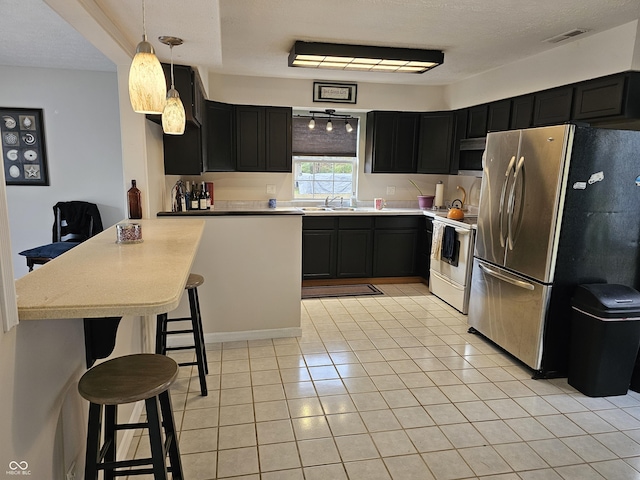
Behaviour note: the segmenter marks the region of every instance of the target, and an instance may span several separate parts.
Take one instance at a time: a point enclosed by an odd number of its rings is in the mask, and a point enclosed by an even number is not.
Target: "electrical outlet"
[[[276,194],[276,186],[271,184],[267,184],[266,187],[266,193],[269,194]]]
[[[386,193],[386,195],[395,195],[396,191],[396,187],[394,186],[387,186]]]

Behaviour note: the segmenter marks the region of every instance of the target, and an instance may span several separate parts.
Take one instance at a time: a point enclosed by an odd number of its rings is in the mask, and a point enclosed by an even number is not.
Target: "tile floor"
[[[587,398],[568,385],[566,379],[531,380],[530,372],[478,336],[467,334],[466,317],[431,295],[423,284],[379,285],[386,295],[302,300],[302,337],[207,345],[209,365],[209,395],[201,398],[196,372],[184,366],[172,392],[176,420],[181,429],[180,446],[186,480],[226,479],[261,480],[431,480],[467,479],[542,480],[640,479],[640,394],[603,398]],[[135,437],[129,453],[138,457],[150,455],[146,436]]]

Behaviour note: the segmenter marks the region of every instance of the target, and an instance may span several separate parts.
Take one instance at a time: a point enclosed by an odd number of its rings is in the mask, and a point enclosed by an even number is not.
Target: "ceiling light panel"
[[[443,63],[444,55],[442,51],[383,47],[335,44],[296,41],[290,53],[288,65],[292,67],[342,69],[347,70],[410,73],[422,73]]]

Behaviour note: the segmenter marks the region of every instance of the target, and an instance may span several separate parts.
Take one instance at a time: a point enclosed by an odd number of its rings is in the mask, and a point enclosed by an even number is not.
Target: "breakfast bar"
[[[146,219],[131,221],[141,225],[143,242],[137,243],[116,243],[116,226],[112,227],[84,242],[66,253],[16,281],[19,321],[84,318],[85,345],[87,365],[91,366],[96,359],[108,356],[113,350],[117,328],[122,316],[137,316],[154,315],[174,310],[180,302],[204,229],[204,221],[197,219],[180,220],[170,219]]]

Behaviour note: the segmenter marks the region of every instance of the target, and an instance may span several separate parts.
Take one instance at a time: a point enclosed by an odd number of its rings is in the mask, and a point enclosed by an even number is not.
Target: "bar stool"
[[[201,396],[207,396],[208,392],[206,380],[206,374],[208,374],[208,369],[205,344],[197,288],[204,283],[204,277],[200,275],[191,273],[184,288],[188,291],[191,317],[169,318],[167,313],[161,314],[157,316],[156,340],[156,354],[166,355],[167,351],[195,349],[196,361],[179,363],[178,366],[190,366],[197,365],[201,391]],[[192,345],[183,346],[167,347],[167,335],[192,333],[194,341]],[[191,329],[169,330],[168,326],[169,322],[182,322],[185,321],[191,321]]]
[[[90,402],[86,453],[85,480],[97,480],[99,470],[104,470],[104,480],[112,480],[117,476],[128,475],[153,474],[155,479],[166,480],[168,471],[172,473],[172,479],[183,480],[183,475],[174,418],[168,389],[178,376],[178,364],[170,357],[154,354],[134,354],[112,359],[88,370],[79,381],[78,388],[80,395]],[[147,428],[152,454],[151,458],[116,461],[116,443],[118,431],[138,428]],[[147,422],[131,424],[117,424],[117,405],[135,402],[145,400]],[[104,442],[101,447],[102,425],[104,411]],[[150,464],[151,468],[135,468]],[[170,460],[170,466],[165,462],[168,455]]]

